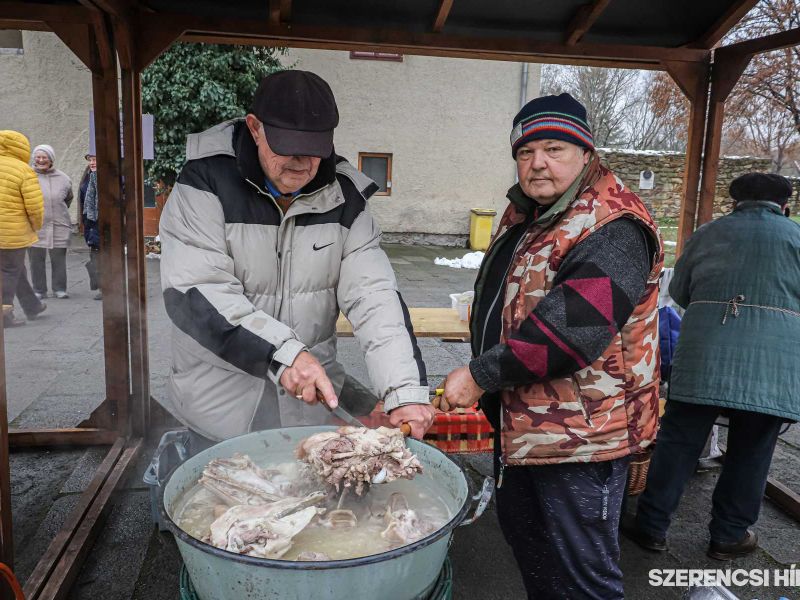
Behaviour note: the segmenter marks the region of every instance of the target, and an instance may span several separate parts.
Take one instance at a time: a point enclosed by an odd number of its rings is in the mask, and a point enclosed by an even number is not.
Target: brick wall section
[[[635,192],[643,199],[656,218],[678,218],[681,198],[685,160],[684,153],[668,152],[598,149],[602,162],[607,165]],[[722,157],[720,163],[715,198],[714,217],[719,216],[729,211],[731,203],[728,190],[731,181],[742,174],[753,171],[769,172],[771,159],[750,157]],[[653,190],[639,190],[640,173],[643,169],[654,171],[655,180]],[[796,192],[790,203],[794,215],[800,214],[800,178],[796,178],[792,181]]]

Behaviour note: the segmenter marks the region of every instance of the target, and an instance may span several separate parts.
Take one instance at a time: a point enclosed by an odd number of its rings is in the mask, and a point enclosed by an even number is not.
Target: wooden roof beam
[[[609,4],[611,0],[593,0],[591,3],[581,6],[576,13],[569,25],[565,39],[565,43],[569,46],[574,45],[580,41],[594,24]]]
[[[438,33],[442,31],[451,10],[454,0],[440,0],[439,6],[432,28],[432,32]]]
[[[709,49],[714,47],[745,15],[757,4],[759,0],[736,0],[719,18],[709,29],[688,46],[695,48],[702,48]]]
[[[618,44],[579,44],[568,46],[562,43],[537,41],[526,38],[489,38],[403,30],[368,28],[324,27],[300,25],[280,25],[244,19],[223,19],[198,16],[159,13],[155,15],[139,15],[143,35],[170,27],[170,23],[179,23],[182,29],[195,40],[230,38],[232,43],[249,43],[255,45],[282,45],[297,46],[303,42],[312,47],[329,47],[424,54],[434,55],[433,50],[478,58],[483,54],[495,59],[501,55],[508,60],[523,61],[532,57],[578,61],[604,61],[608,63],[621,62],[628,65],[641,64],[641,68],[658,68],[662,61],[672,60],[694,62],[705,60],[708,56],[708,50],[684,48],[667,48]]]
[[[800,27],[728,45],[719,47],[715,52],[727,54],[752,55],[764,52],[772,51],[794,46],[800,45]]]
[[[80,0],[78,1],[85,5],[92,4],[102,11],[117,19],[124,19],[130,17],[136,7],[134,5],[130,0]]]
[[[613,68],[619,68],[649,70],[663,70],[662,64],[656,61],[644,62],[629,60],[545,55],[535,54],[510,54],[501,52],[437,49],[403,46],[388,46],[356,45],[345,42],[329,42],[294,40],[287,40],[230,34],[211,34],[188,31],[179,36],[178,40],[184,42],[247,45],[263,47],[283,47],[348,51],[354,50],[376,52],[387,52],[411,55],[520,62]]]
[[[21,20],[11,19],[5,19],[0,17],[0,30],[7,29],[29,31],[41,31],[50,32],[51,28],[47,23],[40,21]]]
[[[34,11],[30,3],[22,2],[8,2],[2,1],[0,5],[0,22],[12,21],[23,22],[58,22],[72,24],[85,24],[91,22],[91,14],[89,10],[81,6],[37,4]]]

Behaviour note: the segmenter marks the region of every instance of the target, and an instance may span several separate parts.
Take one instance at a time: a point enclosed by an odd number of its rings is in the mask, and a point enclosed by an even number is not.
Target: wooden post
[[[750,61],[752,55],[743,55],[719,51],[715,53],[712,68],[711,90],[708,111],[708,122],[703,155],[702,182],[697,219],[697,227],[712,220],[713,216],[722,132],[724,117],[724,109],[727,98]]]
[[[12,519],[10,489],[10,476],[7,403],[5,369],[4,334],[4,324],[0,320],[0,560],[13,570],[14,556],[12,529]],[[4,584],[0,584],[0,599],[13,598]],[[0,298],[2,298],[2,282],[0,278]]]
[[[697,63],[673,62],[664,62],[664,67],[686,96],[690,103],[690,113],[683,187],[676,253],[679,256],[686,242],[695,229],[702,156],[706,119],[706,112],[710,82],[709,63],[706,61]]]
[[[149,409],[150,401],[148,335],[146,301],[146,260],[144,252],[143,214],[144,202],[143,148],[142,139],[141,79],[136,60],[137,48],[130,22],[116,24],[114,37],[118,42],[122,79],[123,143],[123,172],[125,184],[125,238],[127,242],[128,306],[131,358],[131,396],[130,417],[133,434],[138,437],[145,437],[149,424]],[[124,417],[121,410],[119,418],[122,425]]]
[[[106,391],[106,401],[84,425],[106,428],[116,428],[121,435],[128,435],[129,424],[127,418],[130,389],[128,320],[126,297],[127,288],[124,227],[125,208],[122,195],[120,165],[120,120],[117,69],[111,30],[106,16],[101,15],[93,28],[95,42],[92,46],[95,51],[92,72],[97,157],[100,244],[100,281],[103,294],[103,321]]]

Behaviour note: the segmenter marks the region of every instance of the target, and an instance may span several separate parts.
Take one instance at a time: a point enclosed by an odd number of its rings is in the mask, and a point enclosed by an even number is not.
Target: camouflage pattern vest
[[[600,166],[598,179],[581,193],[553,223],[532,225],[525,234],[513,258],[506,284],[505,302],[502,314],[502,342],[506,343],[509,332],[517,329],[552,287],[562,260],[572,248],[603,225],[621,217],[634,218],[650,231],[659,246],[644,294],[628,320],[602,355],[590,365],[569,376],[502,391],[501,432],[503,462],[509,465],[530,465],[613,460],[638,451],[648,446],[655,437],[658,417],[659,358],[657,306],[659,276],[663,266],[663,251],[657,227],[639,197],[632,192],[607,168]],[[512,225],[525,219],[512,203],[504,214],[495,239]]]

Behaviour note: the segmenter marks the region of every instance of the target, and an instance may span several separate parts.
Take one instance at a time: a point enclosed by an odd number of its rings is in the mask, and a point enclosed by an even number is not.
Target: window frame
[[[358,169],[363,172],[362,163],[363,158],[382,158],[387,160],[386,173],[387,186],[385,191],[378,190],[373,196],[382,196],[386,197],[391,196],[392,188],[392,168],[393,154],[384,152],[358,152]]]

